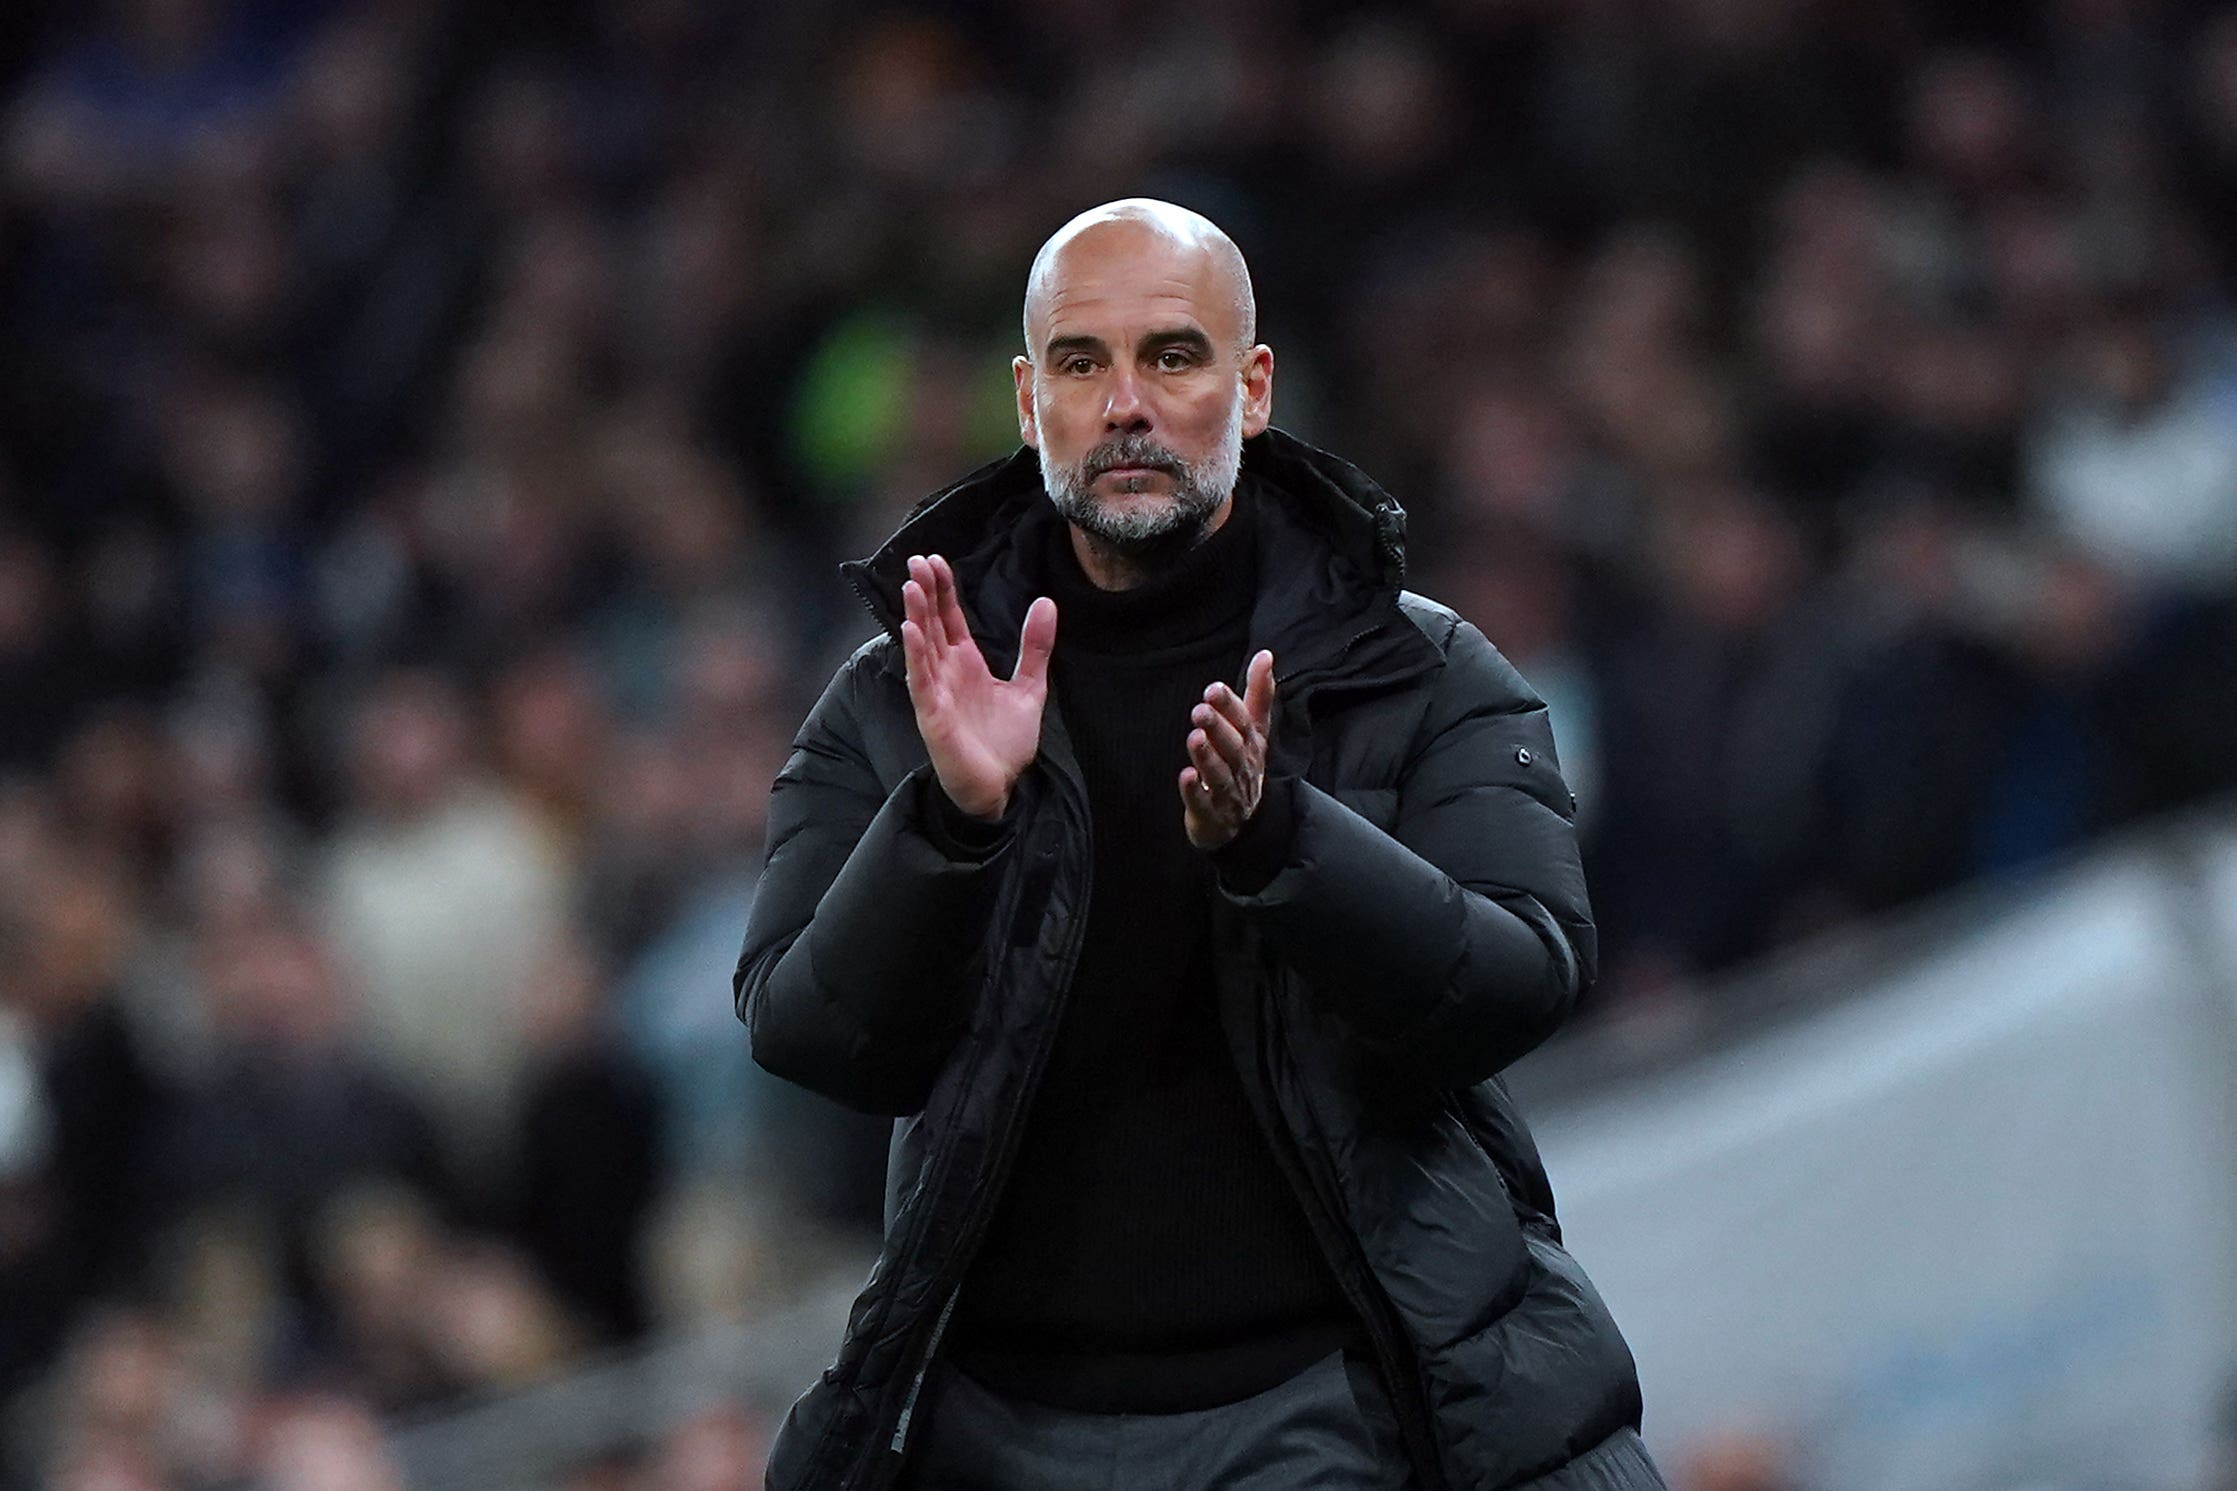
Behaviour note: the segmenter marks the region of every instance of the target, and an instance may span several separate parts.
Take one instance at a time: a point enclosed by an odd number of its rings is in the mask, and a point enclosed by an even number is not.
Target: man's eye
[[[1157,366],[1163,371],[1176,372],[1185,370],[1193,365],[1193,358],[1182,349],[1166,349],[1157,357]]]
[[[1092,360],[1084,355],[1077,355],[1067,359],[1060,365],[1063,372],[1073,375],[1082,375],[1092,370],[1093,364]]]

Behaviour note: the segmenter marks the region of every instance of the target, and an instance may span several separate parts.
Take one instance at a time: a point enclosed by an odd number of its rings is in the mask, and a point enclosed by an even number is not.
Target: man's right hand
[[[1009,681],[994,678],[967,626],[952,569],[940,555],[908,559],[909,580],[902,587],[905,617],[901,628],[908,682],[916,721],[943,791],[966,814],[992,822],[1006,812],[1015,783],[1037,754],[1057,619],[1055,603],[1044,596],[1031,603],[1022,627],[1018,661]]]

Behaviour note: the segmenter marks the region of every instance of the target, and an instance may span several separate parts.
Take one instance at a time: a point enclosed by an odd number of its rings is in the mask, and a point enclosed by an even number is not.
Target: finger
[[[937,625],[932,595],[934,580],[933,572],[928,562],[920,556],[912,556],[907,563],[912,579],[904,584],[903,593],[907,615],[916,621],[925,634],[928,661],[936,662],[945,657],[947,650],[943,628]]]
[[[1187,744],[1189,758],[1208,791],[1206,797],[1214,800],[1234,795],[1236,791],[1236,768],[1214,748],[1202,730],[1191,731]]]
[[[1275,698],[1274,661],[1272,653],[1263,649],[1252,658],[1247,670],[1244,704],[1251,724],[1261,735],[1269,735]]]
[[[1216,682],[1205,691],[1204,703],[1229,722],[1238,735],[1247,737],[1252,728],[1252,722],[1243,700],[1225,682]]]
[[[909,627],[914,626],[918,629],[920,645],[924,641],[922,633],[927,621],[925,593],[914,579],[904,583],[901,590],[904,608],[903,636],[906,643]]]
[[[1216,752],[1237,771],[1249,764],[1247,741],[1228,715],[1207,703],[1198,706],[1192,716],[1192,723],[1207,736]]]
[[[1038,688],[1044,687],[1057,629],[1057,606],[1049,597],[1039,597],[1029,606],[1021,631],[1018,659],[1012,681]]]
[[[1178,789],[1187,816],[1193,820],[1206,812],[1205,793],[1201,788],[1201,779],[1193,766],[1182,768],[1178,778]]]
[[[921,707],[926,701],[929,685],[930,669],[924,632],[917,621],[913,618],[903,621],[901,629],[907,684],[913,701]]]
[[[970,639],[968,622],[960,603],[960,591],[951,568],[943,556],[935,554],[928,558],[934,581],[933,595],[949,646],[961,646]]]

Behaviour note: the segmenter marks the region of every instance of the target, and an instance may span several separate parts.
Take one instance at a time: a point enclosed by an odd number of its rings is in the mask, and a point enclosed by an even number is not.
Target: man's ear
[[[1266,344],[1256,344],[1245,356],[1241,372],[1244,394],[1241,428],[1244,437],[1252,437],[1264,432],[1271,422],[1274,364],[1273,351]]]
[[[1029,357],[1019,355],[1013,359],[1013,374],[1016,396],[1018,421],[1021,441],[1027,446],[1038,449],[1038,436],[1033,397],[1034,366]]]

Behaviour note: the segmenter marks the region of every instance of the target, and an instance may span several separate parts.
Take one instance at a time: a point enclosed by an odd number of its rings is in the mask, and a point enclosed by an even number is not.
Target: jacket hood
[[[1036,451],[1024,448],[979,468],[924,500],[875,554],[841,568],[885,631],[898,637],[908,556],[941,553],[954,566],[972,629],[991,658],[1012,656],[1025,609],[1038,591],[1032,572],[1048,529],[1062,521],[1044,489]],[[1304,573],[1283,562],[1279,572],[1301,579],[1326,602],[1348,591],[1354,610],[1381,594],[1394,601],[1405,572],[1405,511],[1377,483],[1343,459],[1272,428],[1243,442],[1240,482],[1272,495],[1261,521],[1275,531],[1262,541],[1289,549],[1303,539],[1323,562]]]

